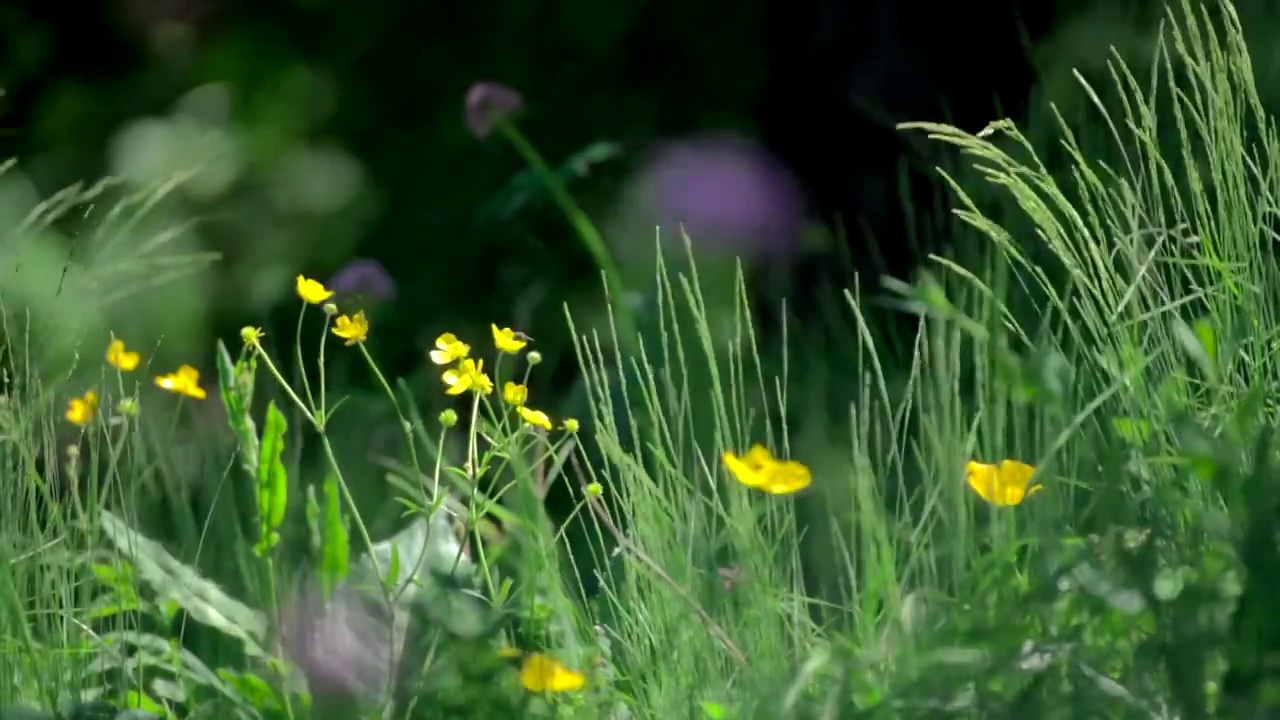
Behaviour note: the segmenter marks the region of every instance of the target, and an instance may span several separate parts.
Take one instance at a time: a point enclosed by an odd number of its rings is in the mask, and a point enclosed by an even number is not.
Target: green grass
[[[1040,117],[1035,141],[1005,121],[974,136],[940,124],[903,127],[960,150],[962,166],[950,173],[960,239],[983,250],[931,261],[914,283],[889,282],[895,303],[920,319],[907,360],[882,352],[857,287],[845,295],[843,343],[818,345],[813,329],[789,325],[772,346],[756,334],[741,274],[732,288],[659,262],[652,315],[621,326],[588,327],[567,307],[589,410],[573,433],[554,412],[554,430],[534,433],[501,400],[503,383],[540,370],[527,352],[497,356],[488,338],[464,338],[498,387],[487,397],[464,392],[451,415],[422,419],[406,386],[383,376],[363,345],[344,347],[333,337],[290,358],[289,339],[269,336],[239,353],[220,347],[207,401],[179,400],[131,374],[103,373],[101,414],[80,436],[58,418],[72,386],[24,361],[22,335],[9,329],[8,383],[0,413],[4,488],[0,522],[0,703],[51,706],[101,687],[114,699],[212,717],[560,717],[564,718],[1259,717],[1273,710],[1269,576],[1280,564],[1274,542],[1275,352],[1280,270],[1272,251],[1280,185],[1280,136],[1258,97],[1234,12],[1202,11],[1176,6],[1151,63],[1112,61],[1105,86],[1079,78],[1089,117]],[[363,685],[373,699],[324,695],[337,681],[312,685],[283,656],[279,633],[304,582],[362,592],[361,613],[408,635],[398,676]],[[171,418],[219,402],[235,449],[222,454],[208,431],[213,507],[168,548],[144,537],[174,475]],[[316,369],[334,357],[369,368],[404,427],[396,457],[379,459],[375,492],[350,481],[370,460],[341,452],[342,393]],[[772,496],[734,482],[720,457],[759,443],[810,468],[813,484],[798,495]],[[1045,489],[1014,508],[988,506],[964,482],[967,461],[1032,463]],[[499,647],[546,652],[587,677],[583,690],[545,695],[520,687],[519,660],[501,657]],[[577,507],[560,523],[542,507],[549,485],[564,485]],[[344,670],[380,664],[335,652]],[[139,418],[115,409],[122,396],[139,399]],[[331,322],[309,306],[299,324]],[[557,399],[533,398],[530,406],[553,411]]]

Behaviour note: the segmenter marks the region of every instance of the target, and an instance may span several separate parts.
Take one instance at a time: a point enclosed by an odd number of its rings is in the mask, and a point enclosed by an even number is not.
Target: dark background
[[[590,210],[608,205],[618,181],[653,142],[710,130],[735,130],[758,138],[800,178],[815,217],[843,226],[850,257],[861,267],[905,275],[916,259],[902,240],[901,164],[911,161],[910,192],[922,193],[934,159],[892,129],[897,121],[945,118],[974,131],[999,115],[1021,116],[1034,82],[1030,51],[1063,19],[1086,10],[1063,3],[840,2],[836,0],[717,2],[626,0],[610,4],[516,0],[490,5],[306,0],[258,3],[229,0],[121,0],[89,4],[11,3],[0,9],[0,84],[4,89],[5,153],[17,155],[42,192],[122,169],[111,162],[113,142],[137,118],[165,115],[191,89],[219,82],[228,93],[220,122],[251,157],[228,186],[190,203],[187,212],[201,221],[200,247],[223,254],[210,280],[210,303],[201,321],[221,330],[256,318],[288,293],[249,269],[285,265],[323,278],[356,255],[376,258],[393,270],[408,317],[395,319],[398,341],[382,348],[387,362],[404,371],[420,360],[421,346],[441,322],[481,323],[507,314],[530,284],[561,288],[595,281],[591,267],[557,214],[532,198],[514,208],[500,200],[521,161],[501,144],[478,144],[461,125],[462,96],[473,82],[492,79],[520,90],[529,104],[522,128],[554,163],[602,140],[619,148],[573,188]],[[340,153],[359,171],[350,199],[319,212],[299,213],[263,202],[277,184],[289,183],[290,153],[300,148]],[[823,274],[830,257],[794,260],[796,275]]]

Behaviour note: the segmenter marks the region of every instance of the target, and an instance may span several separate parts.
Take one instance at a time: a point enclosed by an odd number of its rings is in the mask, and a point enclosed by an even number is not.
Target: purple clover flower
[[[366,701],[383,696],[390,684],[392,661],[392,629],[390,621],[379,618],[359,595],[348,589],[339,589],[327,601],[318,587],[310,585],[299,591],[283,611],[281,621],[282,644],[289,660],[299,668],[305,677],[312,696],[318,699],[357,699]]]
[[[328,288],[344,295],[358,294],[371,299],[386,301],[393,300],[397,292],[396,284],[382,264],[375,260],[367,258],[358,258],[353,260],[337,272],[326,284]]]
[[[497,124],[521,109],[524,103],[522,94],[504,85],[494,82],[481,82],[473,85],[466,94],[464,112],[466,127],[477,140],[484,140],[490,135]]]
[[[666,241],[682,243],[681,228],[687,234],[696,249],[745,257],[785,254],[798,246],[804,228],[805,204],[797,182],[783,164],[752,140],[732,135],[712,135],[668,143],[657,148],[635,177],[646,220],[659,226]]]

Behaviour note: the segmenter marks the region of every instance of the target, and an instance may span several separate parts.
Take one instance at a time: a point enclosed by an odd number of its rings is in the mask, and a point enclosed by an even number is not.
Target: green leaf
[[[724,720],[727,716],[726,710],[722,704],[709,701],[703,701],[700,704],[704,717],[710,720]]]
[[[166,708],[153,700],[144,692],[136,690],[131,690],[127,692],[126,701],[126,708],[143,710],[164,717],[169,717],[170,715]]]
[[[305,515],[308,532],[308,539],[311,550],[318,556],[322,550],[323,546],[321,520],[321,509],[316,496],[314,484],[308,484],[306,488]]]
[[[266,420],[261,439],[256,479],[260,528],[260,538],[255,550],[260,556],[278,543],[279,537],[278,531],[283,523],[287,506],[287,473],[282,461],[285,442],[284,437],[287,430],[287,420],[272,401],[268,406]]]
[[[349,539],[343,516],[337,475],[329,474],[324,481],[324,520],[322,528],[321,580],[327,594],[347,578],[349,569]]]
[[[1151,437],[1152,427],[1151,423],[1144,419],[1121,417],[1116,417],[1111,420],[1113,430],[1126,442],[1134,446],[1140,447],[1145,446]]]
[[[241,641],[247,654],[256,657],[266,657],[261,644],[266,634],[267,622],[263,614],[245,605],[223,591],[214,583],[201,576],[197,571],[174,558],[163,546],[132,529],[121,519],[106,509],[101,509],[99,528],[119,553],[129,559],[139,578],[155,592],[162,603],[170,601],[182,607],[191,619]]]
[[[391,548],[390,561],[383,579],[383,584],[385,591],[390,592],[395,589],[401,574],[401,561],[399,547],[394,544]]]
[[[250,473],[255,473],[258,465],[258,443],[256,426],[249,412],[251,391],[246,392],[246,383],[239,379],[244,370],[243,361],[233,361],[224,343],[220,339],[217,344],[216,361],[220,393],[228,415],[228,423],[238,443],[242,466]]]
[[[1213,381],[1217,379],[1216,366],[1213,357],[1217,350],[1212,330],[1208,329],[1207,337],[1211,346],[1207,348],[1204,342],[1205,336],[1202,331],[1208,326],[1198,323],[1195,331],[1182,320],[1175,320],[1173,324],[1173,331],[1176,339],[1189,359],[1203,372],[1205,377]]]

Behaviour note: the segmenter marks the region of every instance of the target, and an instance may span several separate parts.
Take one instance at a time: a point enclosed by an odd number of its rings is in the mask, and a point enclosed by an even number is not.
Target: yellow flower
[[[117,339],[110,342],[106,352],[106,361],[112,366],[124,372],[129,372],[135,370],[138,366],[140,362],[140,355],[136,352],[128,351],[123,341]]]
[[[520,673],[521,684],[529,691],[538,693],[547,692],[553,693],[577,691],[584,687],[586,680],[585,676],[567,668],[554,659],[542,653],[531,653],[524,658]]]
[[[490,394],[493,390],[493,382],[483,371],[483,360],[464,359],[454,368],[445,371],[442,375],[442,380],[447,386],[446,393],[450,395],[459,395],[469,390],[481,394]]]
[[[509,381],[504,384],[503,391],[503,398],[506,403],[515,406],[523,406],[527,399],[528,391],[525,385]]]
[[[574,418],[566,418],[563,423],[563,428],[570,433],[576,433],[580,428],[580,424],[578,420]]]
[[[306,277],[302,275],[298,275],[296,279],[296,290],[298,295],[306,302],[314,305],[321,305],[335,294],[320,282]]]
[[[469,355],[470,345],[461,342],[451,333],[444,333],[437,338],[435,342],[436,349],[430,351],[429,356],[436,365],[446,365],[465,358]]]
[[[343,314],[336,317],[332,330],[333,334],[345,340],[345,345],[349,346],[366,341],[369,329],[369,324],[363,309],[350,316]]]
[[[196,368],[184,364],[173,373],[159,376],[155,378],[155,384],[159,387],[168,391],[197,399],[205,399],[207,395],[205,390],[199,386],[199,372]]]
[[[89,423],[96,412],[99,402],[98,394],[94,390],[89,390],[79,397],[70,399],[64,416],[67,421],[78,426],[83,426]]]
[[[804,465],[795,461],[780,461],[775,459],[763,445],[755,444],[743,457],[726,450],[722,455],[722,461],[733,477],[748,488],[757,489],[775,495],[783,495],[797,492],[811,485],[811,471]]]
[[[518,406],[517,411],[521,418],[528,424],[544,428],[549,431],[552,429],[552,424],[550,419],[546,413],[523,406]]]
[[[1030,484],[1035,472],[1035,468],[1019,461],[1007,459],[996,465],[971,461],[966,465],[967,481],[971,488],[985,500],[997,506],[1014,506],[1019,504],[1028,496],[1042,489],[1040,484]]]
[[[528,344],[528,338],[521,333],[518,333],[510,328],[498,328],[495,324],[491,324],[491,328],[493,336],[494,342],[498,350],[509,353],[517,353]]]

